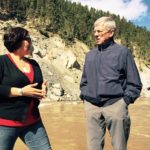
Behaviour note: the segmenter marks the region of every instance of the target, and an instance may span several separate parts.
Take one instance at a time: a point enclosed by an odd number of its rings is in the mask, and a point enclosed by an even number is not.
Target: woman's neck
[[[16,52],[12,52],[14,53],[10,53],[10,54],[14,59],[18,61],[22,61],[24,58],[25,57]]]

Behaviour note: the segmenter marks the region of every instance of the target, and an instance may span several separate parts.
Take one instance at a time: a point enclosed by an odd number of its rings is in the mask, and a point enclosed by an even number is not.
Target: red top
[[[0,125],[7,126],[15,126],[13,127],[18,126],[20,127],[32,124],[38,121],[40,118],[35,118],[32,113],[33,106],[34,104],[34,100],[32,100],[29,107],[27,114],[27,116],[24,122],[9,120],[1,118],[0,119]],[[31,84],[33,83],[34,76],[34,72],[31,64],[29,64],[30,66],[30,72],[26,73],[28,72],[24,72],[22,71],[28,78],[29,79]],[[17,65],[14,61],[10,54],[8,54],[8,56],[13,63],[18,67]]]

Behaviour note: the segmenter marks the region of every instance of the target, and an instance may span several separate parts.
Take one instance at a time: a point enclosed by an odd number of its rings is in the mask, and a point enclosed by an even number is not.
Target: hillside
[[[94,40],[91,35],[93,28],[93,24],[96,19],[102,16],[112,16],[116,23],[117,24],[116,37],[121,40],[123,44],[130,48],[132,51],[134,48],[134,42],[139,50],[139,56],[143,59],[149,62],[150,58],[150,31],[147,31],[146,28],[137,26],[132,23],[133,22],[128,21],[124,18],[122,18],[118,15],[113,14],[92,8],[88,8],[87,6],[83,6],[79,3],[73,3],[68,0],[12,0],[0,0],[0,19],[7,21],[11,18],[11,19],[15,19],[19,22],[26,23],[26,21],[30,21],[32,25],[44,35],[48,38],[50,33],[57,34],[62,38],[65,42],[70,44],[75,42],[76,39],[78,39],[90,47],[94,46]],[[11,24],[8,25],[11,26]]]
[[[34,50],[33,54],[33,58],[36,59],[39,63],[42,69],[44,76],[44,77],[48,82],[48,94],[47,99],[54,100],[78,100],[80,91],[79,90],[79,84],[81,76],[81,72],[83,64],[85,54],[88,50],[88,47],[84,44],[78,41],[76,41],[74,45],[70,46],[66,46],[64,42],[58,35],[54,35],[54,34],[50,35],[50,38],[47,38],[39,33],[36,29],[32,28],[27,24],[24,28],[28,29],[31,35],[33,42]],[[9,23],[14,26],[18,25],[23,26],[22,24],[19,24],[13,20],[11,20],[6,22],[0,21],[0,54],[2,54],[7,53],[7,52],[4,47],[2,42],[3,28],[7,26],[8,24]]]
[[[87,46],[80,41],[76,40],[74,44],[70,46],[66,45],[64,41],[64,40],[61,39],[59,35],[50,33],[48,38],[43,35],[32,26],[31,25],[29,21],[25,26],[22,24],[17,24],[19,23],[15,20],[10,20],[6,22],[4,21],[0,21],[0,54],[7,53],[4,46],[3,45],[2,41],[3,29],[9,25],[7,24],[10,24],[14,26],[23,26],[27,29],[28,29],[32,38],[33,42],[34,50],[33,55],[32,57],[39,62],[40,66],[41,66],[44,77],[48,82],[48,94],[46,99],[49,100],[53,100],[57,101],[62,100],[79,100],[79,93],[80,95],[79,85],[82,72],[83,65],[86,52],[89,50],[88,46]],[[146,90],[148,86],[149,88],[150,82],[150,72],[148,66],[147,68],[141,60],[139,63],[139,59],[135,57],[135,58],[138,68],[142,67],[142,71],[140,71],[140,73],[142,80],[144,86],[143,87],[142,96],[146,97],[150,97],[150,92]]]

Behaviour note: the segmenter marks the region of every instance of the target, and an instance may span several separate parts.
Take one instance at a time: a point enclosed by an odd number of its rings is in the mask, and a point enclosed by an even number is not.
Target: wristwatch
[[[22,96],[23,95],[22,88],[18,88],[18,92],[19,96]]]

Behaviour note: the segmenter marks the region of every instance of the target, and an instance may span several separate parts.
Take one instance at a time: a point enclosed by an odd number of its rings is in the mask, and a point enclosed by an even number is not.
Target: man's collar
[[[114,43],[114,42],[113,38],[110,39],[106,41],[106,42],[99,45],[98,46],[98,50],[101,51],[105,50],[105,49]]]

